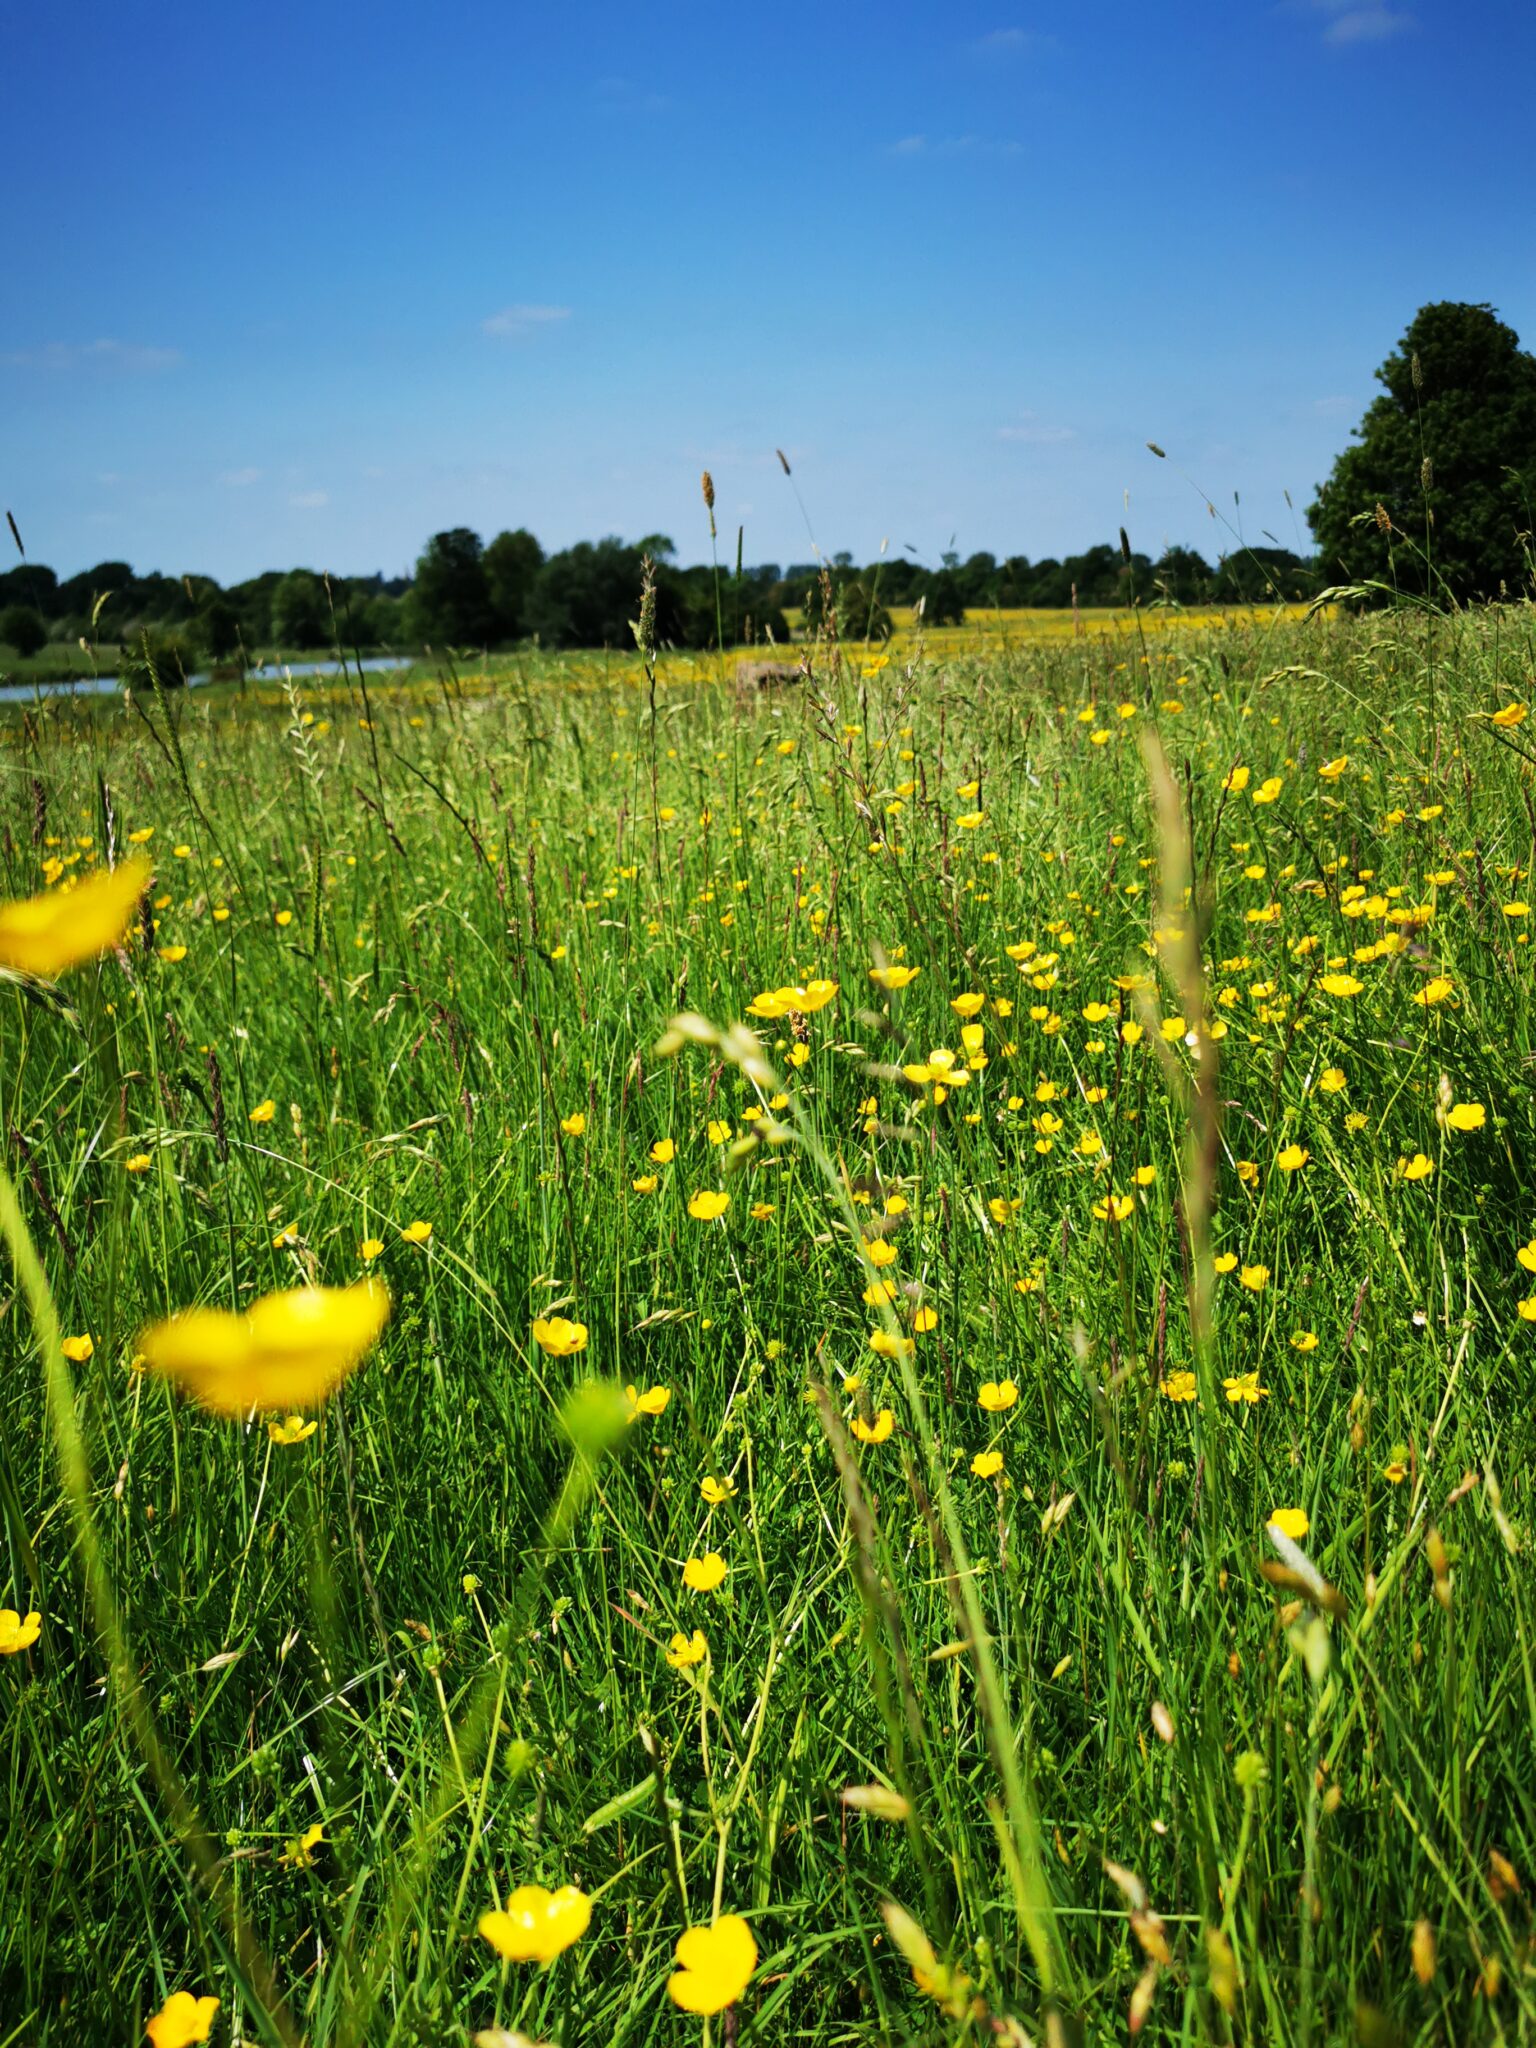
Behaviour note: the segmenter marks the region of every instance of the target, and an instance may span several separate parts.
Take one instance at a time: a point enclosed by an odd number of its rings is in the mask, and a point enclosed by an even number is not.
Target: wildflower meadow
[[[1530,608],[1179,615],[1057,629],[796,645],[773,688],[716,657],[657,656],[639,590],[636,649],[304,680],[6,706],[0,799],[3,1134],[0,2045],[668,2044],[1502,2043],[1536,2039],[1536,1586],[1531,1571],[1536,1195],[1530,936],[1536,797]]]

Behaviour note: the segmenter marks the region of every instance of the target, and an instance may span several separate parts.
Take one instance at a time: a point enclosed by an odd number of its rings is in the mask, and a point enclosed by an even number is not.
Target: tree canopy
[[[1384,391],[1373,401],[1308,512],[1326,581],[1360,583],[1464,602],[1510,594],[1528,584],[1532,494],[1536,487],[1536,358],[1520,347],[1519,336],[1485,304],[1442,302],[1423,306],[1376,375]]]

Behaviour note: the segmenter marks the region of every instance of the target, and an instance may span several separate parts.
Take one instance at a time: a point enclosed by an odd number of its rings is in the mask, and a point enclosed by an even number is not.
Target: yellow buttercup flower
[[[1002,1452],[994,1449],[976,1454],[971,1461],[970,1469],[973,1475],[984,1480],[996,1477],[1002,1471],[1004,1462]]]
[[[51,890],[39,896],[0,903],[0,966],[39,977],[53,978],[111,949],[119,942],[139,900],[153,877],[149,861],[135,856],[112,870],[93,874],[68,888]]]
[[[417,1219],[402,1228],[400,1235],[403,1241],[413,1244],[424,1245],[431,1239],[434,1227],[431,1222]]]
[[[1420,1150],[1410,1157],[1399,1156],[1395,1170],[1397,1177],[1410,1182],[1422,1181],[1433,1175],[1435,1169],[1434,1162]]]
[[[738,2001],[758,1962],[758,1950],[748,1923],[737,1915],[724,1915],[709,1927],[689,1928],[676,1945],[677,1972],[668,1978],[667,1990],[674,2003],[685,2010],[701,2014],[716,2014]]]
[[[700,1481],[700,1488],[703,1499],[711,1506],[720,1505],[734,1498],[737,1490],[733,1482],[729,1478],[721,1479],[708,1474]]]
[[[1269,1390],[1260,1385],[1258,1371],[1246,1373],[1225,1378],[1222,1382],[1228,1403],[1237,1404],[1256,1405],[1261,1398],[1267,1397]]]
[[[1517,726],[1525,720],[1529,706],[1523,702],[1512,702],[1491,715],[1491,723],[1498,727],[1509,729]]]
[[[216,1996],[197,1997],[183,1989],[170,1994],[163,2007],[147,2021],[145,2031],[152,2048],[192,2048],[207,2041],[220,2004]]]
[[[659,1178],[654,1174],[644,1174],[633,1179],[631,1185],[633,1192],[642,1196],[654,1193],[659,1185]]]
[[[284,1867],[295,1869],[308,1869],[314,1867],[314,1851],[325,1840],[323,1823],[317,1822],[311,1824],[302,1835],[291,1839],[279,1860]]]
[[[1309,1517],[1303,1508],[1281,1508],[1273,1511],[1269,1518],[1269,1524],[1291,1540],[1299,1542],[1308,1535],[1310,1527]]]
[[[577,1112],[560,1120],[560,1128],[565,1135],[574,1138],[582,1136],[586,1129],[586,1118],[584,1113]]]
[[[666,1655],[667,1662],[673,1669],[685,1669],[703,1662],[708,1654],[707,1640],[702,1630],[695,1630],[691,1636],[678,1632],[672,1636]]]
[[[66,1359],[76,1364],[88,1362],[94,1354],[94,1342],[89,1333],[65,1338],[61,1341],[61,1348]]]
[[[709,1221],[722,1217],[730,1205],[730,1197],[727,1193],[709,1190],[702,1190],[694,1193],[688,1203],[688,1214],[697,1220]]]
[[[0,1608],[0,1655],[15,1655],[35,1644],[40,1637],[42,1617],[37,1610],[30,1611],[23,1617],[16,1609]]]
[[[375,1237],[369,1237],[362,1241],[359,1248],[359,1255],[364,1263],[371,1263],[381,1255],[385,1248],[383,1241]]]
[[[652,1162],[658,1165],[670,1164],[675,1157],[676,1150],[675,1141],[670,1137],[663,1137],[652,1144],[649,1150],[649,1157]]]
[[[1337,998],[1349,998],[1359,994],[1365,985],[1354,976],[1341,972],[1327,973],[1320,978],[1319,985],[1327,995]]]
[[[589,1338],[586,1324],[557,1315],[547,1318],[536,1318],[532,1325],[532,1335],[539,1347],[549,1355],[555,1357],[569,1356],[584,1349]]]
[[[546,1966],[587,1932],[591,1916],[591,1901],[578,1887],[566,1885],[553,1892],[540,1885],[518,1886],[509,1897],[505,1909],[482,1913],[477,1929],[505,1961],[532,1961]]]
[[[1310,1152],[1298,1144],[1293,1143],[1283,1148],[1276,1156],[1276,1166],[1283,1172],[1289,1174],[1297,1172],[1306,1165],[1310,1157]]]
[[[893,1432],[895,1421],[893,1410],[883,1407],[876,1415],[872,1423],[865,1422],[862,1417],[856,1416],[851,1420],[850,1429],[856,1439],[866,1444],[877,1445],[886,1442]]]
[[[1267,1285],[1270,1277],[1269,1269],[1261,1264],[1242,1266],[1239,1276],[1240,1284],[1246,1289],[1255,1293],[1262,1292]]]
[[[274,1119],[276,1111],[275,1101],[269,1098],[256,1104],[249,1113],[249,1121],[257,1126],[271,1123]]]
[[[665,1386],[653,1387],[641,1393],[631,1384],[625,1388],[628,1421],[632,1423],[642,1416],[653,1418],[659,1417],[665,1410],[670,1400],[670,1389]]]
[[[1010,1377],[999,1383],[990,1381],[983,1383],[979,1390],[978,1401],[981,1408],[988,1412],[1002,1412],[1012,1407],[1019,1398],[1018,1388]]]
[[[1446,1112],[1445,1121],[1449,1128],[1462,1133],[1470,1133],[1483,1129],[1486,1122],[1486,1110],[1482,1103],[1455,1104]]]
[[[243,1315],[205,1307],[185,1311],[144,1331],[137,1342],[150,1368],[174,1380],[183,1391],[213,1412],[238,1419],[253,1409],[285,1413],[321,1404],[361,1362],[381,1334],[390,1310],[389,1292],[380,1281],[366,1279],[346,1289],[307,1287],[266,1296]]]
[[[894,992],[908,987],[917,977],[921,971],[920,967],[900,965],[891,965],[869,969],[870,979],[887,992]]]
[[[683,1582],[689,1590],[705,1592],[717,1589],[728,1576],[728,1566],[717,1552],[712,1551],[700,1557],[689,1557],[683,1565]]]
[[[1160,1384],[1160,1391],[1165,1398],[1176,1403],[1195,1402],[1198,1390],[1195,1373],[1189,1369],[1177,1369],[1164,1374]]]
[[[319,1424],[313,1419],[306,1421],[297,1414],[289,1416],[285,1422],[269,1421],[267,1425],[269,1439],[276,1445],[291,1446],[306,1441],[316,1430]]]

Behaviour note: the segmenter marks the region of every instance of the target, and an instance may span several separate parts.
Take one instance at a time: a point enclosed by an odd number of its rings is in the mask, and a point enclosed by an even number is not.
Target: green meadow
[[[818,646],[791,685],[742,690],[710,663],[531,653],[484,667],[6,707],[0,809],[4,891],[62,933],[101,869],[138,857],[153,880],[114,944],[54,977],[11,970],[0,987],[4,1106],[0,1617],[0,2045],[122,2043],[639,2044],[1502,2043],[1536,2039],[1536,1587],[1531,1568],[1536,1247],[1529,880],[1536,840],[1530,608],[1159,621],[1156,629]],[[291,1402],[209,1394],[267,1296],[365,1285],[390,1311],[377,1342]],[[199,1308],[211,1359],[175,1365],[162,1323]]]

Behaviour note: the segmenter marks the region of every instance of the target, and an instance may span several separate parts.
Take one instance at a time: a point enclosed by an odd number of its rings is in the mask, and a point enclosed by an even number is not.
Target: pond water
[[[121,687],[117,677],[109,676],[63,681],[38,681],[0,685],[0,701],[29,702],[36,699],[66,696],[96,696],[115,692]],[[280,679],[285,672],[294,677],[323,676],[341,676],[345,667],[355,674],[358,663],[343,664],[333,660],[321,662],[261,665],[247,671],[247,682],[268,682]],[[385,657],[365,659],[360,665],[365,673],[386,673],[411,666],[411,657]],[[197,673],[189,679],[189,687],[201,686],[212,680],[207,673]]]

